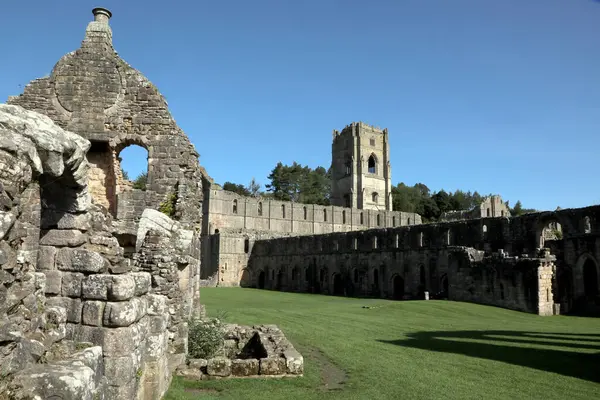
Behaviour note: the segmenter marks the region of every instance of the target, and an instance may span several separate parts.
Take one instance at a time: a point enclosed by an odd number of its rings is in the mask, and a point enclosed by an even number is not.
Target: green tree
[[[129,176],[127,171],[125,171],[121,166],[121,171],[122,175],[125,180],[129,180]]]
[[[512,216],[519,216],[523,214],[523,208],[520,200],[518,200],[510,211]]]
[[[147,179],[148,175],[146,171],[143,173],[139,174],[133,182],[132,188],[137,189],[146,190],[147,184]]]
[[[228,181],[224,183],[223,188],[225,190],[233,192],[243,196],[250,196],[250,192],[248,190],[244,185],[232,183],[233,182],[228,182]]]

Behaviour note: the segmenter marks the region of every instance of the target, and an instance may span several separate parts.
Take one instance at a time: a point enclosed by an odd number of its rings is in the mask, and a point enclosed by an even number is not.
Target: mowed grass
[[[562,316],[544,317],[493,307],[449,301],[391,301],[375,299],[361,299],[236,288],[207,288],[201,290],[201,300],[210,315],[226,310],[228,322],[243,324],[277,324],[286,336],[305,357],[305,376],[301,378],[267,379],[238,379],[192,382],[175,377],[165,400],[201,399],[407,399],[600,399],[600,319]],[[323,376],[331,366],[314,355],[317,348],[334,364],[345,371],[348,377],[341,390],[326,390],[323,386]]]

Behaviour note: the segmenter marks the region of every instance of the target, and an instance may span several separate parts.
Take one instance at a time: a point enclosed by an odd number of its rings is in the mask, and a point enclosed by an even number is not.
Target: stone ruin
[[[105,208],[91,202],[87,183],[88,163],[85,156],[91,145],[88,141],[55,125],[48,117],[10,105],[0,105],[0,322],[0,360],[2,383],[0,390],[7,398],[116,399],[136,398],[158,399],[167,390],[173,369],[185,360],[187,344],[187,322],[194,310],[199,311],[198,297],[190,284],[198,274],[197,239],[194,232],[182,228],[179,223],[154,210],[146,210],[140,221],[135,254],[126,257],[114,233],[116,228],[112,217]]]
[[[258,377],[265,378],[289,376],[293,377],[302,376],[304,365],[302,356],[285,337],[282,331],[276,325],[242,326],[228,323],[224,328],[224,342],[215,356],[208,359],[189,359],[177,369],[176,373],[181,376],[197,380],[206,379],[218,379],[236,377]]]
[[[166,391],[176,368],[186,364],[189,319],[204,316],[199,294],[202,214],[202,183],[211,181],[198,162],[198,153],[172,118],[164,98],[146,78],[122,60],[113,49],[109,10],[94,8],[94,21],[89,22],[81,48],[62,57],[48,77],[32,81],[20,96],[10,98],[7,105],[0,104],[0,399],[160,399]],[[267,356],[259,360],[259,376],[282,366],[286,373],[301,375],[302,359],[274,326],[260,333]],[[121,174],[119,152],[132,142],[149,150],[147,190],[133,189]],[[156,210],[168,202],[169,216]]]

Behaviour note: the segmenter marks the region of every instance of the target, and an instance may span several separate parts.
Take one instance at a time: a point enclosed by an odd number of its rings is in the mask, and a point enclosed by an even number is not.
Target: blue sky
[[[330,166],[331,132],[357,120],[390,129],[392,183],[424,183],[434,190],[477,190],[482,193],[498,193],[513,203],[520,198],[525,207],[544,209],[579,207],[600,203],[599,167],[600,133],[600,2],[591,0],[336,0],[170,1],[65,0],[57,2],[25,0],[4,4],[0,19],[0,55],[0,101],[19,93],[30,80],[48,74],[62,55],[79,47],[94,5],[110,8],[115,48],[125,60],[146,75],[164,93],[174,117],[198,149],[201,163],[218,183],[229,181],[245,184],[254,176],[261,184],[277,162]],[[134,176],[145,167],[145,158],[127,157],[125,167]]]

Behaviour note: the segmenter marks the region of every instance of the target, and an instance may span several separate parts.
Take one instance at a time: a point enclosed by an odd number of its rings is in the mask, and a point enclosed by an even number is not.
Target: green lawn
[[[239,379],[193,382],[175,378],[165,399],[413,399],[600,399],[600,319],[573,317],[544,317],[492,307],[448,301],[406,301],[398,302],[375,299],[360,299],[235,288],[207,288],[201,290],[201,300],[210,315],[226,310],[228,321],[243,324],[277,324],[305,358],[305,376],[301,378],[269,379]],[[347,373],[348,378],[340,390],[328,390],[323,387],[323,379],[333,382],[340,373],[327,359]],[[361,306],[377,307],[368,309]]]

